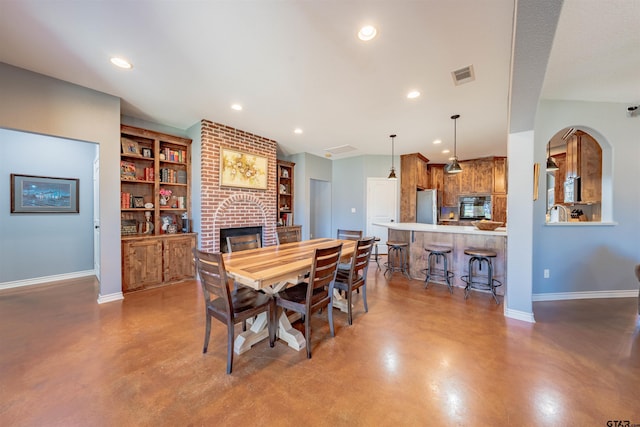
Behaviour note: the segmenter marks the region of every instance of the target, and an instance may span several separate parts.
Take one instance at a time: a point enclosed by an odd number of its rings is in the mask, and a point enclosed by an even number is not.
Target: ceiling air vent
[[[325,149],[326,153],[330,155],[344,154],[345,153],[357,150],[356,148],[352,146],[347,144],[348,145],[344,145]]]
[[[455,86],[470,82],[475,80],[475,76],[473,68],[473,65],[472,65],[453,71],[452,74]]]

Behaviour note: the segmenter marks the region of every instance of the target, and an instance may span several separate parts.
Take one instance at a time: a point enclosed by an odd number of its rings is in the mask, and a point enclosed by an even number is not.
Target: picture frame
[[[142,156],[147,158],[151,158],[152,156],[152,150],[149,148],[142,148]]]
[[[175,229],[174,227],[170,227],[176,225],[175,230],[177,230],[176,216],[173,214],[162,214],[160,217],[160,234],[174,234],[170,232]]]
[[[10,174],[10,182],[11,203],[10,210],[11,213],[79,213],[79,179],[73,178],[61,178],[30,175]]]
[[[139,156],[140,156],[140,148],[138,142],[127,138],[121,138],[121,141],[122,153],[126,155]]]
[[[267,157],[226,148],[222,147],[220,153],[220,186],[245,188],[263,190],[267,190],[267,170],[268,162]]]
[[[133,199],[133,207],[136,208],[145,208],[144,196],[134,196]]]

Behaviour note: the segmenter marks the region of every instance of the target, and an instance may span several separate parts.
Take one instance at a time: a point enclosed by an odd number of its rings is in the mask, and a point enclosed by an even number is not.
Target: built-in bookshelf
[[[294,199],[294,169],[295,163],[279,160],[277,162],[277,201],[278,213],[277,224],[280,226],[290,226],[294,225],[294,213],[293,209]]]
[[[150,235],[175,234],[188,231],[184,219],[189,218],[190,198],[189,178],[190,174],[190,150],[191,140],[124,125],[121,130],[121,143],[122,147],[120,167],[121,185],[121,215],[123,235]]]
[[[191,251],[195,244],[195,235],[190,228],[191,197],[190,192],[190,156],[191,140],[180,137],[129,126],[121,125],[121,157],[120,166],[121,188],[122,282],[123,292],[148,288],[194,277],[194,271]]]

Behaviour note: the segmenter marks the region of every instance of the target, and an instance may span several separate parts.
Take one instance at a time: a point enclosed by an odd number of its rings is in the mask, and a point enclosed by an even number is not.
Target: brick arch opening
[[[273,221],[270,221],[269,211],[262,201],[251,194],[244,194],[240,193],[231,195],[222,201],[213,216],[213,250],[216,251],[220,250],[220,229],[242,227],[254,227],[261,226],[263,229],[263,246],[275,245],[274,236],[275,231]]]

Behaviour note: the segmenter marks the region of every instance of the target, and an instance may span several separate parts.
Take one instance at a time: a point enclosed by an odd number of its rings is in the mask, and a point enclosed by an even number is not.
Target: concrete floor
[[[408,280],[396,272],[389,283],[374,266],[370,269],[368,287],[369,313],[364,313],[360,297],[355,297],[354,324],[348,327],[345,313],[335,311],[336,337],[331,339],[325,313],[312,316],[312,359],[308,360],[304,350],[296,352],[279,340],[273,349],[264,341],[234,359],[233,374],[226,375],[226,327],[214,321],[208,354],[203,355],[204,311],[200,287],[196,280],[127,295],[124,301],[97,305],[97,285],[94,280],[76,280],[49,285],[0,291],[0,426],[160,426],[215,425],[423,426],[458,425],[481,426],[605,426],[608,420],[626,420],[640,424],[640,325],[635,298],[542,302],[534,303],[535,325],[503,317],[503,305],[497,306],[488,294],[473,292],[466,302],[459,287],[451,296],[444,285],[431,285],[426,291],[421,280]]]

